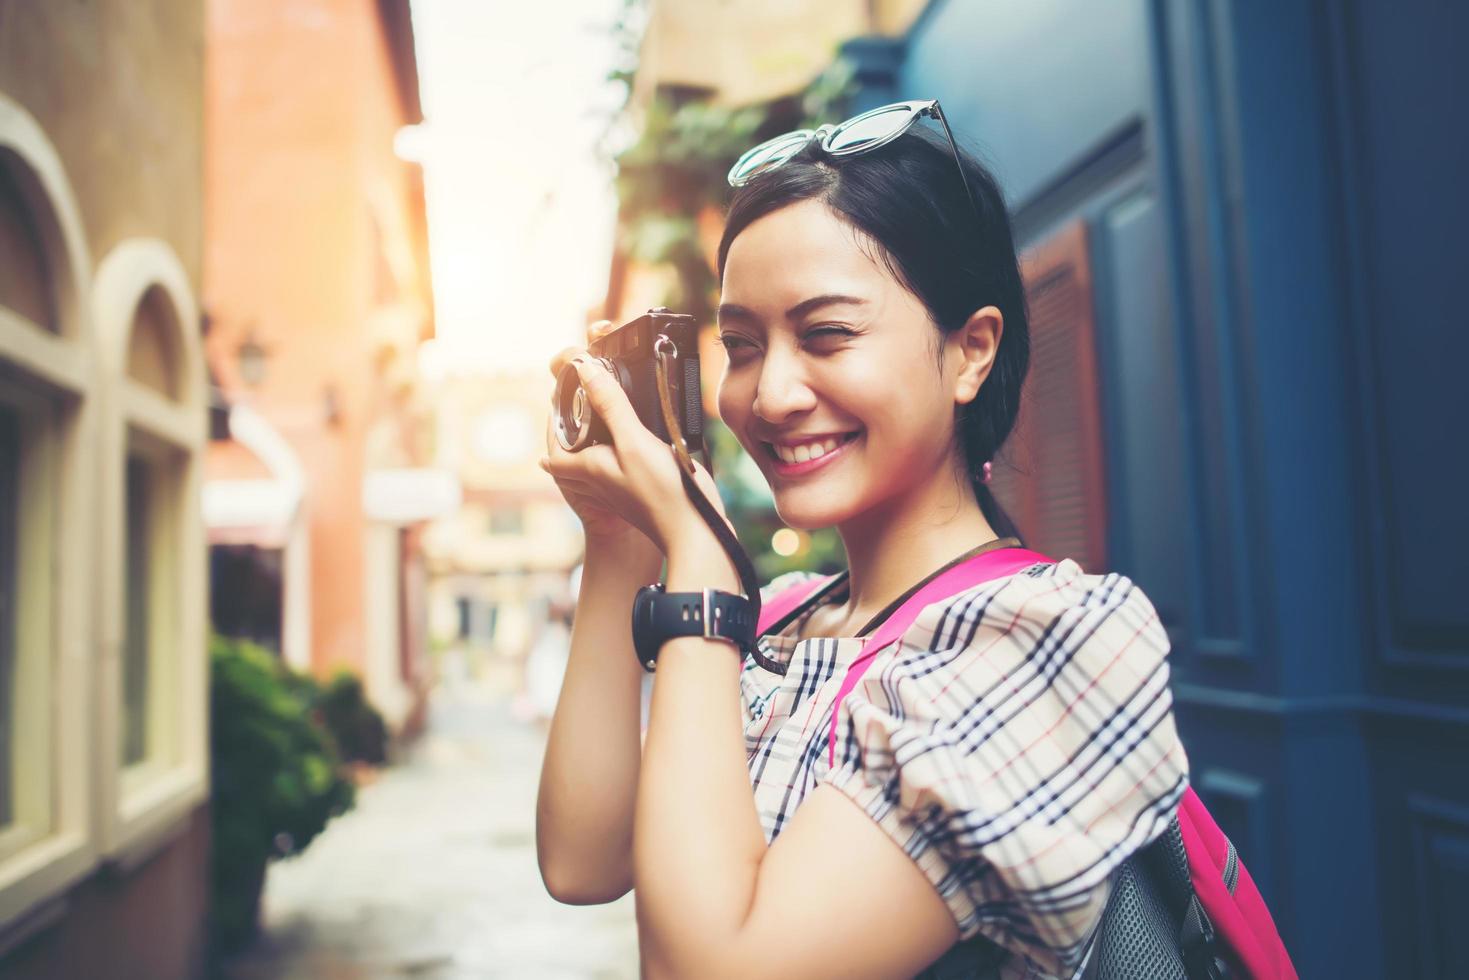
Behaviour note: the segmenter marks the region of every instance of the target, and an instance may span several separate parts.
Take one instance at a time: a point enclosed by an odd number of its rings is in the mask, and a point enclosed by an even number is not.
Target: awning
[[[286,441],[266,420],[247,405],[235,402],[229,409],[229,433],[231,438],[254,454],[271,474],[268,478],[238,479],[206,479],[202,493],[203,517],[210,544],[251,544],[267,547],[284,547],[299,512],[305,489],[304,471],[295,452]]]
[[[203,511],[208,540],[212,544],[252,544],[264,547],[283,547],[287,539],[299,505],[300,496],[276,480],[211,480],[203,487]]]

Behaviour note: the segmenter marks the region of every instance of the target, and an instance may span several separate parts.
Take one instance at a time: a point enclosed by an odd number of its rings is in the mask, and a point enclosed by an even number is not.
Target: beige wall
[[[200,211],[202,130],[203,12],[201,0],[104,0],[84,3],[0,0],[0,90],[25,107],[37,120],[59,152],[82,212],[90,253],[97,262],[125,237],[162,238],[179,257],[196,289],[199,282],[202,232]]]
[[[182,264],[185,292],[199,288],[201,253],[203,10],[201,0],[92,0],[86,3],[45,0],[0,0],[0,92],[32,116],[57,154],[75,199],[81,230],[93,263],[86,276],[95,276],[125,239],[150,239]],[[204,970],[208,842],[208,806],[187,803],[182,817],[105,869],[98,864],[58,896],[39,902],[0,931],[0,974],[7,978],[202,976]],[[84,757],[64,767],[86,774],[91,805],[103,807],[114,798],[103,791],[116,742],[102,736],[86,739]],[[67,564],[67,589],[87,593],[88,630],[100,637],[96,607],[105,590],[99,580],[106,570],[93,540],[85,571]],[[87,478],[82,508],[88,512],[116,504],[120,489]],[[104,662],[95,639],[86,652],[87,690],[62,690],[57,700],[106,690],[95,675]],[[127,320],[128,309],[88,311],[85,330],[100,333],[101,313]],[[89,832],[114,823],[113,815],[100,811]],[[203,607],[203,585],[183,600]],[[203,712],[202,682],[189,710]],[[89,464],[105,442],[90,440]],[[196,321],[182,325],[183,330],[197,331]]]

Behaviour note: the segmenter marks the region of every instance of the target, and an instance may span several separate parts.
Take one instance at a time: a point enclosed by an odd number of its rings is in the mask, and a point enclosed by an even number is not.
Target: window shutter
[[[992,486],[1000,502],[1025,537],[1028,546],[1057,558],[1073,558],[1089,572],[1106,570],[1106,505],[1092,285],[1084,220],[1076,220],[1045,239],[1022,263],[1030,311],[1031,357],[1017,426],[995,464]]]

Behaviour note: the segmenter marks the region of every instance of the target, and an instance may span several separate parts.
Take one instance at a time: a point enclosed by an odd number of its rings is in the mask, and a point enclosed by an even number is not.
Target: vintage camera
[[[672,442],[661,410],[655,362],[660,355],[666,357],[670,399],[690,454],[703,451],[703,422],[697,332],[694,317],[658,307],[592,342],[587,352],[617,379],[642,423],[664,442]],[[604,422],[595,415],[573,365],[568,364],[560,371],[553,400],[556,435],[562,448],[576,452],[590,445],[612,441]]]

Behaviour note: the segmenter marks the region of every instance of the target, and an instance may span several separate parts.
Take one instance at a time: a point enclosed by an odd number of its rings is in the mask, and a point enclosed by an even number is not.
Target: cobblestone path
[[[360,790],[356,809],[337,819],[301,855],[271,866],[264,898],[264,931],[257,944],[225,965],[224,980],[414,978],[418,980],[529,978],[536,980],[619,980],[639,975],[632,896],[603,907],[568,907],[551,900],[540,881],[534,854],[534,800],[544,742],[543,730],[512,720],[506,700],[472,686],[436,691],[427,729],[402,764],[384,770],[380,779]]]

